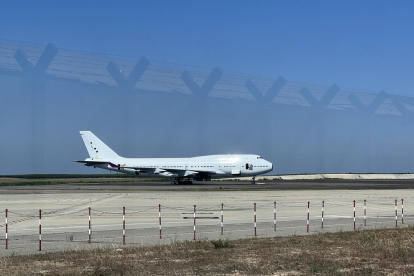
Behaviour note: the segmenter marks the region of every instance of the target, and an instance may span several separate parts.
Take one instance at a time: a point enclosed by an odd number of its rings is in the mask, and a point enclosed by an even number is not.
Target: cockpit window
[[[257,159],[264,159],[262,157],[258,156]]]

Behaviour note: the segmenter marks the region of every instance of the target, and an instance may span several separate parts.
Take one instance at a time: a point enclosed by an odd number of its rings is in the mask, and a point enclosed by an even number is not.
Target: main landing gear
[[[193,182],[189,179],[191,178],[187,178],[185,181],[183,177],[177,177],[173,180],[173,184],[175,185],[184,184],[193,184]]]
[[[255,179],[255,177],[252,177],[252,181],[251,184],[254,185],[256,184]]]

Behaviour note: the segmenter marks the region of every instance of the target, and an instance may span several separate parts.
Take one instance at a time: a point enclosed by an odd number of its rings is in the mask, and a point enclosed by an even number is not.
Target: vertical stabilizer
[[[87,149],[90,156],[90,158],[98,158],[103,159],[122,158],[117,154],[103,142],[90,131],[80,131],[80,133]]]

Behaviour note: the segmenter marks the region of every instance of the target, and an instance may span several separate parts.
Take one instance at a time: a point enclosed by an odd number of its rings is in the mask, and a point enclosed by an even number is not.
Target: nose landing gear
[[[193,181],[190,180],[190,178],[186,178],[188,179],[186,180],[185,181],[183,177],[177,177],[173,180],[173,184],[175,185],[184,184],[193,184]]]

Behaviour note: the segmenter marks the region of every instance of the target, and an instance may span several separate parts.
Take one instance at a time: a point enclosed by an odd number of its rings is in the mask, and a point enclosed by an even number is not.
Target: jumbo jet
[[[162,177],[173,178],[173,184],[179,184],[185,181],[191,182],[191,180],[200,181],[209,181],[213,178],[228,178],[252,176],[252,184],[255,184],[255,176],[269,172],[273,170],[273,164],[257,155],[246,154],[244,155],[215,155],[201,156],[189,158],[125,158],[120,156],[110,148],[90,131],[79,131],[84,142],[90,157],[82,161],[77,160],[76,162],[83,163],[89,167],[99,168],[138,176],[153,177]]]

